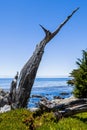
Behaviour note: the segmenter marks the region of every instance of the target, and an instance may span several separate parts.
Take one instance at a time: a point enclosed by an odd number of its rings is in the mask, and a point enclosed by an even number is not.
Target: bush
[[[82,59],[77,59],[79,60],[75,63],[78,65],[78,68],[73,70],[71,73],[71,77],[73,77],[73,79],[68,81],[68,84],[73,85],[74,85],[74,89],[73,93],[76,97],[81,98],[87,98],[87,51],[83,50],[82,53]]]
[[[75,115],[71,117],[65,118],[60,119],[62,120],[57,121],[53,112],[47,113],[49,112],[42,113],[42,114],[30,112],[29,110],[25,109],[17,109],[19,110],[14,110],[1,114],[0,115],[0,130],[86,130],[87,128],[87,112],[82,113]]]
[[[14,110],[4,113],[0,114],[0,130],[29,130],[29,128],[31,128],[33,126],[31,121],[30,123],[29,121],[33,120],[32,114],[29,110],[23,109],[17,109],[19,110]]]

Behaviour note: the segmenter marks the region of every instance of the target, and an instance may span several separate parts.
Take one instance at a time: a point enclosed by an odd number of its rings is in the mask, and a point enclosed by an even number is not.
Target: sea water
[[[69,80],[69,78],[36,78],[34,84],[32,88],[31,94],[30,98],[31,97],[29,101],[28,106],[30,108],[37,106],[37,105],[41,98],[38,98],[37,95],[44,97],[45,97],[50,100],[54,99],[54,96],[59,96],[63,98],[67,98],[71,96],[72,96],[72,92],[73,88],[72,87],[67,85],[67,80]],[[13,78],[0,78],[0,88],[4,89],[5,91],[9,91],[12,79]],[[61,93],[66,93],[62,95]]]

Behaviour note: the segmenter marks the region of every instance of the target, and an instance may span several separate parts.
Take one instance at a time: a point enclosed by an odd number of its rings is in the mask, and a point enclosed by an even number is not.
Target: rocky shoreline
[[[60,111],[59,112],[58,114],[60,115],[62,114],[64,116],[71,115],[75,113],[78,113],[83,111],[87,111],[87,98],[80,99],[73,97],[75,96],[68,97],[70,98],[65,98],[65,99],[58,96],[54,97],[54,99],[53,100],[49,100],[45,97],[43,97],[40,95],[34,95],[31,97],[35,97],[40,98],[40,101],[38,103],[38,107],[31,108],[27,108],[31,111],[38,111],[36,110],[45,111],[58,111],[56,112]],[[11,110],[12,108],[11,104],[10,106],[8,100],[9,96],[9,92],[5,92],[4,90],[0,89],[0,113],[6,112]]]
[[[8,100],[9,96],[9,92],[7,92],[2,89],[0,89],[0,113],[4,112],[9,111],[11,110],[11,106],[9,104]],[[41,95],[35,94],[36,95],[32,95],[31,98],[39,98],[41,103],[42,100],[43,101],[49,101],[48,98]],[[56,99],[64,99],[59,96],[55,96],[53,97],[56,101]],[[31,111],[39,109],[37,108],[39,107],[35,107],[30,109]],[[65,93],[63,94],[67,94],[69,93]],[[37,106],[39,104],[38,102]]]
[[[9,96],[9,92],[7,92],[2,89],[0,89],[0,113],[6,112],[11,110],[11,104],[10,106],[8,100]],[[50,105],[52,103],[53,105],[55,101],[55,103],[64,99],[59,96],[54,96],[53,99],[55,100],[49,101],[48,98],[41,95],[35,94],[37,95],[32,95],[31,98],[39,98],[40,100],[41,101],[37,103],[37,105],[38,107],[29,108],[30,111],[34,111],[38,110],[40,106],[39,107],[39,103],[44,102],[45,103],[50,102]],[[68,93],[62,93],[66,95],[66,94],[70,94]],[[62,95],[62,94],[61,93],[61,95]]]
[[[5,92],[3,89],[0,89],[0,113],[6,112],[11,110],[11,107],[8,102],[9,92]]]

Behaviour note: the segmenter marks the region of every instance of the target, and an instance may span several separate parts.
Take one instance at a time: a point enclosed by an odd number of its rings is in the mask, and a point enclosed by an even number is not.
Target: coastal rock
[[[62,92],[62,93],[59,94],[61,95],[68,95],[70,94],[66,92]]]
[[[6,94],[6,92],[2,89],[0,89],[0,96],[5,96]]]
[[[47,97],[43,97],[42,96],[41,101],[45,101],[44,102],[48,100],[48,98]]]
[[[6,103],[7,105],[8,101],[7,98],[3,98],[3,96],[0,100],[0,107],[3,107]]]
[[[38,111],[40,109],[38,108],[30,108],[29,110],[32,112]]]
[[[52,98],[57,99],[65,99],[59,96],[55,96]]]
[[[5,90],[0,89],[0,107],[2,107],[7,104],[8,104],[8,101],[9,93],[4,91]]]
[[[5,105],[2,107],[0,107],[0,113],[3,113],[11,110],[11,106],[9,105]]]
[[[2,89],[0,89],[0,96],[4,96],[3,97],[8,95],[9,93],[10,92],[6,92]]]
[[[43,96],[39,95],[32,95],[31,98],[43,98]]]

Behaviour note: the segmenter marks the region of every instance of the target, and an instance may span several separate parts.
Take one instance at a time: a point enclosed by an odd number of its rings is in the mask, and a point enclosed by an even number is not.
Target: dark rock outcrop
[[[0,89],[0,107],[2,107],[7,104],[8,104],[8,101],[9,93],[4,91],[5,90]]]

